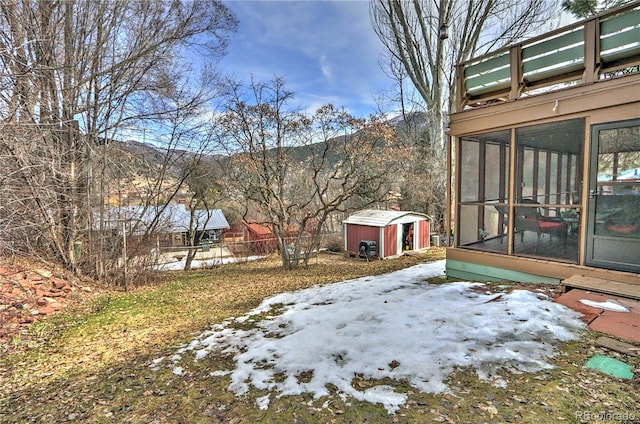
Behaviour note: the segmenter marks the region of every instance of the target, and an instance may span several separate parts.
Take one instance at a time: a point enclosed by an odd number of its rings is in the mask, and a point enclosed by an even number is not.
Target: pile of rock
[[[40,318],[54,313],[61,310],[65,307],[68,296],[76,289],[70,281],[53,275],[51,271],[43,269],[38,269],[26,271],[0,265],[0,339],[5,339],[10,337],[22,328]]]

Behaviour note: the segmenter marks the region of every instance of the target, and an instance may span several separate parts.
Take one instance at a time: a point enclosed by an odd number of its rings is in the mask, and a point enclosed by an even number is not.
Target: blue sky
[[[296,106],[312,111],[327,103],[343,107],[356,116],[365,117],[377,110],[375,98],[394,83],[383,73],[378,63],[383,48],[372,28],[369,17],[369,4],[367,0],[345,0],[341,1],[313,0],[283,1],[254,1],[233,0],[224,2],[237,16],[240,21],[238,31],[230,42],[228,52],[219,65],[221,71],[245,82],[249,81],[252,74],[257,81],[266,81],[277,75],[284,78],[287,88],[295,93]]]

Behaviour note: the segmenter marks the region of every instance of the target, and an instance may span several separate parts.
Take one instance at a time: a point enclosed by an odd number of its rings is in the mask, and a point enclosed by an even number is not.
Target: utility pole
[[[122,219],[122,231],[123,249],[122,253],[123,263],[123,284],[125,291],[128,291],[127,274],[127,253],[126,230],[126,221]]]

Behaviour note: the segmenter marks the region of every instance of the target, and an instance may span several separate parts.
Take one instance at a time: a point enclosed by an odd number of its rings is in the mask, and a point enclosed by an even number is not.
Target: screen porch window
[[[507,252],[507,243],[502,240],[503,231],[508,218],[500,212],[500,207],[508,204],[508,194],[509,156],[510,130],[490,133],[481,134],[461,139],[460,148],[460,193],[458,235],[460,245],[473,246],[487,250],[502,252]],[[495,240],[501,238],[502,243],[485,243],[491,240]]]
[[[459,195],[457,222],[459,247],[516,255],[551,258],[577,263],[580,214],[583,208],[580,203],[582,150],[584,143],[585,126],[583,118],[461,137],[459,147]],[[510,155],[512,147],[516,151]]]

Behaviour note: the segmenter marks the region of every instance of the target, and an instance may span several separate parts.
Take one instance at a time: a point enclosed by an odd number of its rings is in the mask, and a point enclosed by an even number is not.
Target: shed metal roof
[[[393,223],[396,221],[400,222],[405,220],[409,222],[411,218],[431,220],[431,218],[427,215],[415,212],[407,211],[383,210],[362,210],[350,216],[342,222],[345,224],[351,224],[371,226],[380,227],[384,227]]]

